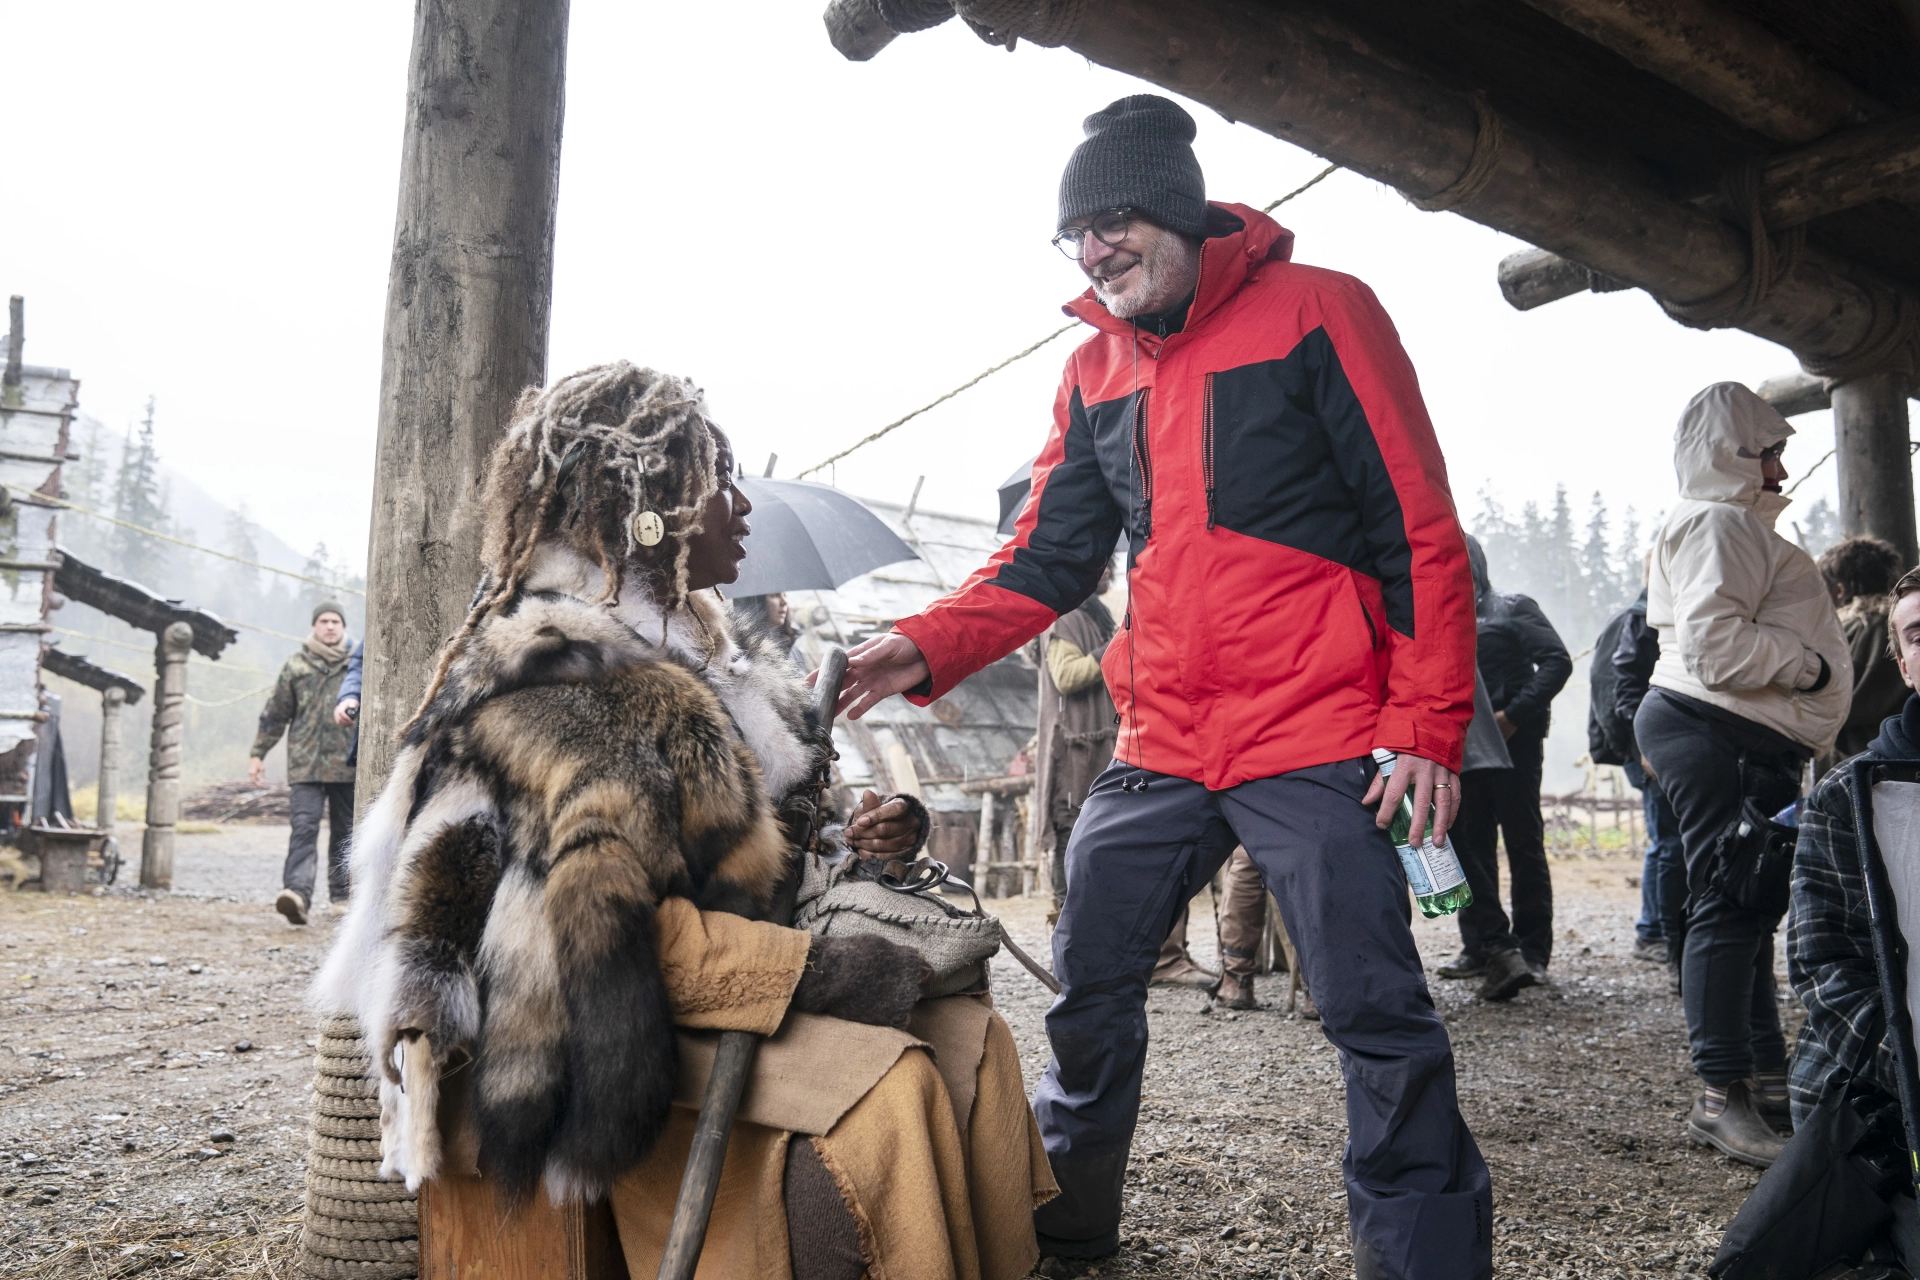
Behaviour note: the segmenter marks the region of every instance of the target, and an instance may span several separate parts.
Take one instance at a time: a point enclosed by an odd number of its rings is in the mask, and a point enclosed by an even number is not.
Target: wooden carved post
[[[411,55],[401,176],[386,313],[370,555],[357,796],[369,803],[388,774],[398,733],[424,692],[436,650],[461,622],[478,574],[482,518],[473,499],[486,461],[521,390],[545,381],[568,11],[568,0],[418,0]]]
[[[126,700],[126,692],[118,686],[109,686],[101,694],[101,738],[95,826],[109,835],[113,834],[115,828],[121,735],[120,714]]]
[[[994,896],[995,879],[992,864],[999,859],[995,835],[997,826],[996,809],[996,798],[992,790],[987,789],[980,792],[979,833],[976,843],[977,852],[972,881],[982,897]]]
[[[142,888],[171,889],[175,834],[180,808],[180,779],[187,659],[193,638],[192,629],[183,622],[169,623],[156,646],[157,675],[153,713],[146,812],[140,879]]]
[[[1846,535],[1873,534],[1885,539],[1899,551],[1905,568],[1920,564],[1920,542],[1917,538],[1907,404],[1908,382],[1901,372],[1881,372],[1837,384],[1831,391],[1836,441],[1836,456],[1842,529]]]

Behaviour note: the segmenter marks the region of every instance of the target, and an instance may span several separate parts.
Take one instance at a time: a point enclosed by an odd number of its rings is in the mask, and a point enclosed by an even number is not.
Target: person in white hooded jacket
[[[1786,1052],[1774,995],[1773,940],[1778,915],[1741,905],[1723,889],[1717,846],[1749,800],[1769,815],[1797,797],[1803,762],[1829,747],[1847,714],[1853,684],[1849,651],[1824,580],[1810,555],[1775,532],[1775,521],[1790,501],[1780,490],[1787,473],[1780,456],[1793,429],[1774,408],[1740,383],[1718,383],[1696,394],[1682,415],[1674,439],[1680,497],[1657,535],[1650,569],[1647,620],[1659,635],[1660,657],[1633,727],[1647,768],[1657,779],[1678,818],[1687,868],[1689,904],[1680,970],[1693,1067],[1705,1086],[1688,1119],[1691,1138],[1763,1168],[1779,1154],[1787,1121]]]

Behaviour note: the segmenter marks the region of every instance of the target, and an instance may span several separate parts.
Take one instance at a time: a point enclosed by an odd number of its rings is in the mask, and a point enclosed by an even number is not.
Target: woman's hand
[[[919,818],[904,799],[897,797],[883,802],[876,792],[870,789],[865,792],[845,833],[847,842],[860,856],[870,858],[908,853],[920,843],[923,835]]]

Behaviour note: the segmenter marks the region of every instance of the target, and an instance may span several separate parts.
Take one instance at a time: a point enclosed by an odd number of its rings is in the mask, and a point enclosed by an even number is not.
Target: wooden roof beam
[[[1761,207],[1768,227],[1775,230],[1805,223],[1878,199],[1920,200],[1920,111],[1888,116],[1767,159],[1760,170]]]
[[[1765,380],[1755,392],[1785,417],[1832,408],[1832,392],[1825,379],[1802,373],[1794,373]],[[1920,399],[1920,384],[1910,389],[1911,398]]]
[[[1749,276],[1749,236],[1709,213],[1680,204],[1632,169],[1610,165],[1579,146],[1530,124],[1503,117],[1486,103],[1373,57],[1363,36],[1344,25],[1333,7],[1272,7],[1247,0],[1115,0],[1074,11],[1060,0],[1034,4],[1029,20],[1044,27],[1044,43],[1063,44],[1098,64],[1146,79],[1399,190],[1426,209],[1449,209],[1674,303],[1695,303],[1737,290]],[[1815,371],[1909,364],[1920,358],[1911,317],[1920,315],[1920,298],[1817,246],[1806,246],[1736,326],[1788,347]],[[1018,24],[1004,35],[1025,38]]]
[[[1804,143],[1877,113],[1880,107],[1856,87],[1755,22],[1713,0],[1525,0],[1530,6],[1616,53],[1634,65],[1678,87],[1749,129],[1780,142]]]
[[[1462,94],[1369,57],[1360,35],[1342,30],[1331,11],[1280,10],[1237,0],[1195,0],[1175,7],[1160,0],[1110,0],[1069,32],[1064,43],[1093,62],[1147,79],[1406,193],[1427,208],[1448,208],[1664,299],[1688,302],[1711,297],[1744,281],[1749,267],[1748,236],[1718,218],[1672,200],[1649,180],[1607,165],[1567,141],[1497,113]],[[1810,245],[1739,326],[1818,364],[1872,350],[1900,311],[1920,312],[1920,301],[1856,264]]]
[[[1760,170],[1761,210],[1769,229],[1780,230],[1879,199],[1920,200],[1920,112],[1889,116],[1770,158]],[[1536,250],[1512,255],[1500,263],[1497,277],[1504,297],[1518,310],[1528,310],[1590,288],[1599,293],[1621,285],[1554,254]]]

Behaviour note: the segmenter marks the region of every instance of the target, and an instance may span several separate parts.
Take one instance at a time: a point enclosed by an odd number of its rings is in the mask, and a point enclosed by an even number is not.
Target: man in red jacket
[[[1046,1018],[1053,1056],[1034,1103],[1062,1194],[1035,1214],[1043,1254],[1094,1259],[1117,1250],[1123,1182],[1146,1056],[1148,974],[1174,916],[1240,842],[1277,898],[1346,1076],[1349,1141],[1343,1166],[1358,1276],[1474,1280],[1491,1274],[1491,1194],[1487,1170],[1457,1109],[1450,1042],[1431,1001],[1409,927],[1408,888],[1383,828],[1407,788],[1442,841],[1457,802],[1457,771],[1472,707],[1475,621],[1467,557],[1438,446],[1411,365],[1375,296],[1353,277],[1290,263],[1292,234],[1249,206],[1206,202],[1190,116],[1168,99],[1139,94],[1094,114],[1062,180],[1057,243],[1093,282],[1067,309],[1097,331],[1070,356],[1016,535],[959,589],[852,652],[843,704],[855,717],[894,692],[924,704],[1023,643],[1086,599],[1120,536],[1128,538],[1129,609],[1102,662],[1120,717],[1116,758],[1094,784],[1068,846],[1068,894],[1052,943],[1063,991]],[[1370,752],[1400,753],[1384,787]]]

